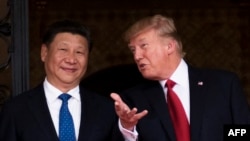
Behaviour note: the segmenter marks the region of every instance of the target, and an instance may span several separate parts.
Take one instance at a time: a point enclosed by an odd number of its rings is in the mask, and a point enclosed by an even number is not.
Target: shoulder
[[[42,84],[39,84],[39,85],[35,87],[21,93],[11,99],[11,100],[16,101],[20,101],[30,98],[28,97],[32,97],[40,94],[40,93],[44,94],[44,89]]]
[[[236,73],[228,70],[223,69],[209,68],[200,68],[194,67],[189,65],[188,68],[189,73],[194,73],[198,75],[202,75],[206,76],[207,75],[217,77],[238,77]]]
[[[191,79],[198,79],[202,80],[211,81],[211,82],[221,84],[226,82],[227,83],[235,82],[240,83],[240,80],[238,75],[234,72],[227,70],[222,69],[204,68],[197,68],[190,66],[188,67],[189,77]]]
[[[31,98],[40,94],[38,93],[43,93],[44,91],[42,85],[40,85],[36,87],[29,90],[23,92],[13,97],[12,95],[3,105],[3,109],[7,109],[13,111],[19,110],[26,107],[28,102],[31,100],[34,100]]]

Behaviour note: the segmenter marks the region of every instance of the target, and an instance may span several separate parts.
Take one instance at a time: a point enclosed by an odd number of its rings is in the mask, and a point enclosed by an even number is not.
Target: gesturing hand
[[[143,118],[146,114],[147,116],[148,111],[146,110],[141,111],[143,112],[137,113],[137,108],[130,109],[127,104],[123,102],[120,96],[116,93],[112,93],[110,94],[111,98],[116,102],[114,102],[116,113],[119,117],[121,122],[122,127],[128,130],[133,130],[133,129],[141,118]]]

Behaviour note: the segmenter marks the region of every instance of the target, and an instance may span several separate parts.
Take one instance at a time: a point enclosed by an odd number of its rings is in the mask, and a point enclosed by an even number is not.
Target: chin
[[[154,80],[160,80],[158,79],[160,78],[155,75],[147,73],[142,73],[142,75],[145,79]]]
[[[144,78],[152,80],[153,78],[153,76],[148,74],[142,73],[142,75]]]

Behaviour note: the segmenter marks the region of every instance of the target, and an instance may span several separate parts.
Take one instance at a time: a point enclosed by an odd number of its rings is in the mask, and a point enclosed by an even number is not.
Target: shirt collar
[[[44,89],[46,98],[48,103],[51,103],[58,99],[59,95],[60,95],[64,92],[62,92],[51,84],[51,83],[48,82],[47,78],[45,78],[43,85],[44,85]],[[76,87],[68,91],[67,94],[71,95],[72,97],[73,98],[79,101],[80,101],[80,97],[79,86],[76,86]]]
[[[188,84],[185,82],[188,82],[188,67],[186,63],[182,58],[178,66],[174,72],[170,77],[169,79],[173,80],[177,85],[185,86]],[[161,80],[163,81],[159,81],[162,87],[164,88],[165,86],[165,84],[167,80]]]

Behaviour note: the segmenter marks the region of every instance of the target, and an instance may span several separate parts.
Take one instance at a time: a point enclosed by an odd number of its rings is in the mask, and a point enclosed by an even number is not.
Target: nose
[[[133,54],[135,62],[137,62],[141,60],[142,58],[142,51],[141,53],[140,49],[136,49]]]
[[[74,53],[68,53],[68,54],[65,59],[66,62],[71,64],[75,64],[77,61],[76,57]]]

